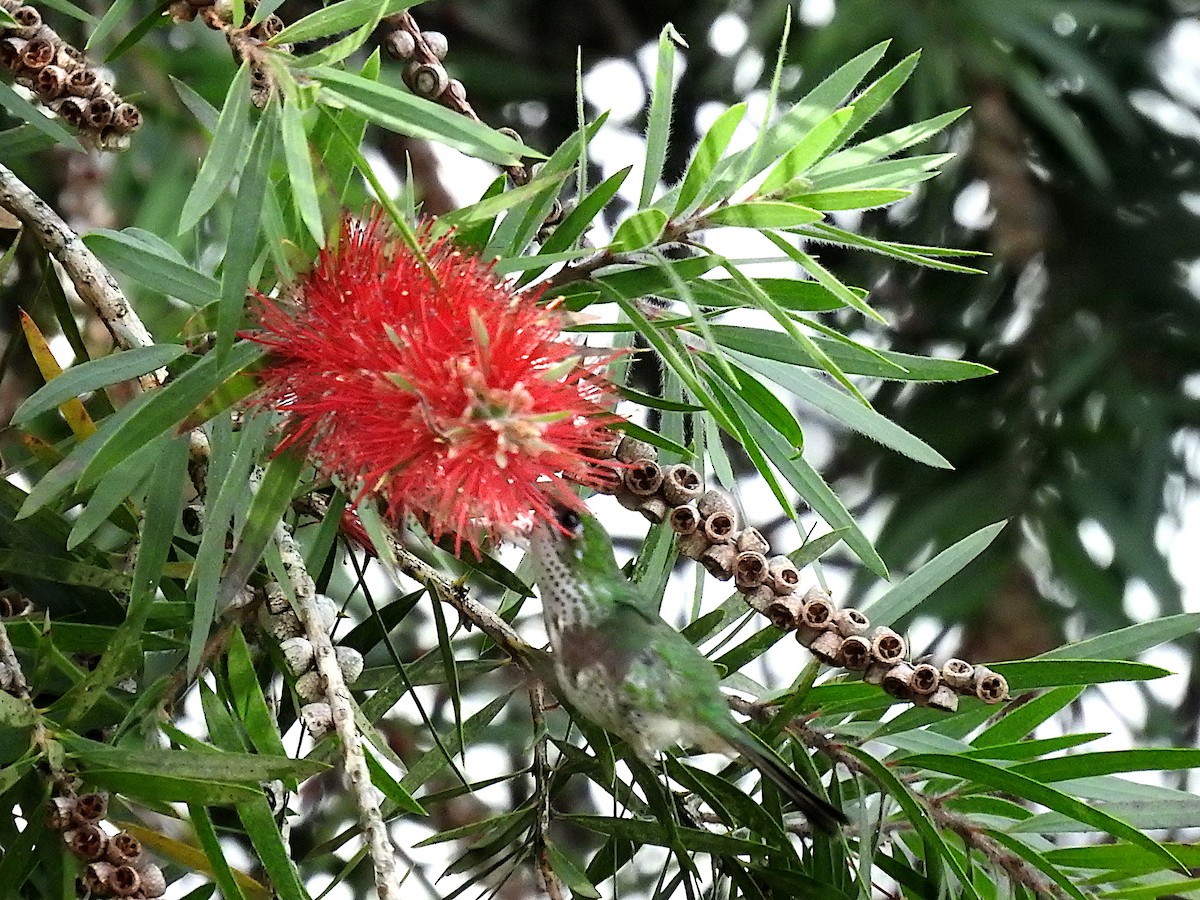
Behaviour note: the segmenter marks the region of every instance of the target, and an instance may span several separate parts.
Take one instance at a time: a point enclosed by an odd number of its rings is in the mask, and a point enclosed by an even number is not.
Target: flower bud
[[[304,673],[298,678],[295,685],[297,694],[304,701],[314,702],[323,699],[325,695],[324,677],[317,671],[313,670]]]
[[[402,29],[397,29],[388,33],[385,42],[385,48],[392,57],[398,59],[408,59],[412,57],[415,51],[415,39],[410,33]]]
[[[347,685],[353,684],[362,674],[364,667],[364,660],[362,654],[353,648],[345,646],[336,646],[335,651],[335,659]]]
[[[667,503],[673,506],[680,506],[697,500],[703,492],[703,482],[698,472],[690,466],[685,464],[675,464],[664,468],[662,486],[663,496]]]
[[[313,702],[302,707],[300,711],[300,718],[305,728],[318,740],[330,733],[334,727],[332,711],[329,705],[323,702]]]
[[[280,642],[280,650],[284,658],[288,671],[295,676],[300,676],[306,672],[312,667],[314,656],[314,649],[310,641],[303,637],[292,637]]]

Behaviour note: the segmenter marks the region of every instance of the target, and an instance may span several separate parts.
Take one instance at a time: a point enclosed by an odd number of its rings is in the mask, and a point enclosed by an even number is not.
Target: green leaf
[[[15,117],[43,134],[55,143],[63,146],[72,151],[83,152],[83,148],[74,135],[64,128],[59,120],[49,118],[39,109],[4,83],[0,81],[0,105]]]
[[[418,4],[423,0],[341,0],[309,14],[288,26],[270,41],[273,46],[289,43],[303,43],[354,29],[373,20],[398,13]]]
[[[902,759],[901,765],[908,768],[923,769],[966,779],[1047,807],[1149,851],[1172,868],[1186,873],[1186,867],[1167,849],[1135,828],[1099,809],[1014,771],[958,755],[934,754],[920,754]]]
[[[509,137],[433,102],[354,74],[319,65],[308,71],[310,75],[321,82],[320,98],[333,106],[342,106],[387,129],[419,139],[438,141],[469,155],[502,165],[515,165],[521,156],[542,157],[539,152]]]
[[[772,242],[803,268],[820,284],[836,297],[866,316],[884,325],[888,324],[886,319],[840,281],[837,277],[818,262],[815,258],[776,235],[768,235]]]
[[[1081,658],[1098,659],[1120,659],[1132,656],[1151,648],[1195,632],[1200,626],[1200,613],[1185,613],[1141,623],[1081,641],[1064,645],[1040,655],[1035,659]]]
[[[247,900],[240,886],[233,870],[228,863],[225,850],[221,845],[211,818],[203,805],[190,804],[188,808],[188,820],[210,866],[214,880],[226,900]]]
[[[202,216],[210,210],[235,174],[241,172],[246,160],[250,123],[250,65],[244,61],[233,79],[215,127],[209,152],[206,156],[181,211],[178,233],[182,234],[193,229]]]
[[[106,265],[128,275],[158,294],[174,297],[194,307],[203,308],[219,296],[219,286],[216,280],[188,265],[175,249],[156,235],[138,229],[130,228],[122,231],[102,229],[94,230],[83,237],[84,242],[97,256]]]
[[[244,587],[291,504],[294,490],[305,464],[305,455],[301,448],[291,446],[271,459],[262,477],[260,485],[251,503],[235,547],[226,566],[218,594],[217,607],[218,613],[226,609]]]
[[[649,208],[633,214],[624,220],[618,227],[610,244],[610,250],[615,253],[630,252],[643,249],[652,245],[660,238],[667,223],[667,215],[659,209]]]
[[[1087,900],[1086,896],[1071,881],[1067,876],[1044,855],[1026,843],[995,829],[988,829],[986,833],[992,838],[1046,875],[1068,895],[1076,900]]]
[[[568,249],[585,233],[595,219],[620,188],[632,169],[632,165],[619,170],[602,182],[582,199],[560,224],[556,227],[539,251],[539,255],[550,255]]]
[[[270,880],[271,884],[280,900],[309,900],[309,895],[301,881],[294,862],[265,797],[260,796],[238,803],[237,808],[238,815]]]
[[[371,774],[372,784],[398,809],[417,815],[426,816],[427,812],[403,787],[386,769],[375,757],[374,752],[364,751],[364,755]]]
[[[874,602],[867,605],[862,610],[875,626],[890,626],[915,608],[921,602],[973,560],[990,545],[1007,523],[1000,522],[987,526],[959,541],[930,560]]]
[[[671,216],[676,218],[689,210],[705,188],[715,167],[727,148],[733,135],[745,114],[747,107],[744,101],[728,108],[715,120],[697,146],[679,189]]]
[[[85,508],[73,524],[66,543],[67,550],[72,550],[88,539],[136,490],[149,474],[162,451],[165,440],[160,438],[152,441],[116,466],[96,487]]]
[[[841,146],[862,128],[896,93],[908,80],[917,66],[921,53],[918,51],[909,55],[860,93],[852,102],[855,113],[838,138],[836,146]]]
[[[660,33],[658,53],[646,139],[646,155],[638,207],[643,210],[649,206],[661,176],[666,156],[672,113],[672,101],[674,90],[674,76],[675,42],[687,48],[686,42],[669,22]]]
[[[73,366],[38,390],[24,401],[12,416],[12,425],[20,425],[70,399],[77,398],[86,393],[142,375],[164,366],[183,355],[187,350],[180,345],[165,344],[114,352],[107,357]]]
[[[67,736],[64,740],[69,754],[85,769],[120,769],[132,775],[159,775],[229,784],[255,785],[275,779],[294,778],[302,780],[329,770],[330,766],[317,761],[259,754],[220,751],[198,752],[193,750],[137,749],[128,746],[112,747],[74,736]]]
[[[85,46],[88,50],[103,42],[114,29],[123,21],[126,16],[135,6],[135,0],[115,0],[108,9],[92,31]]]
[[[762,200],[735,204],[719,208],[705,216],[705,222],[714,225],[760,229],[769,229],[794,227],[818,221],[823,217],[820,212],[792,203],[770,200]]]
[[[931,447],[890,420],[827,383],[794,366],[789,366],[735,351],[729,351],[731,357],[790,391],[800,400],[810,404],[833,417],[848,427],[886,446],[915,460],[936,468],[951,469],[951,464]]]
[[[293,201],[302,221],[318,246],[325,246],[324,226],[308,142],[303,123],[303,112],[295,102],[285,101],[281,109],[281,134],[289,181],[292,191]]]
[[[498,214],[544,194],[556,193],[558,188],[568,175],[567,171],[542,176],[526,184],[509,189],[495,195],[487,197],[473,204],[454,210],[439,218],[439,227],[456,228],[493,218]]]
[[[1009,771],[1045,783],[1075,779],[1085,772],[1088,777],[1093,777],[1125,772],[1142,772],[1175,771],[1200,767],[1200,750],[1192,748],[1156,748],[1072,754],[1068,756],[1034,760],[1011,767]]]
[[[1077,659],[1062,659],[1048,660],[1034,659],[1022,661],[991,664],[992,669],[1006,678],[1012,690],[1021,691],[1063,686],[1151,680],[1168,676],[1174,673],[1159,667],[1136,662]]]
[[[884,161],[835,172],[816,174],[810,173],[812,191],[825,191],[837,189],[873,189],[878,188],[905,189],[936,176],[938,168],[953,158],[954,154],[944,153]]]
[[[80,475],[79,488],[89,488],[117,464],[146,443],[182,422],[196,407],[231,376],[240,371],[263,354],[262,347],[246,341],[235,346],[222,363],[214,354],[210,354],[165,387],[155,392],[112,433],[107,435]]]
[[[786,153],[769,173],[757,190],[758,196],[765,196],[778,191],[786,185],[802,177],[824,154],[843,131],[854,113],[854,107],[846,107],[835,111],[824,120],[816,125]]]
[[[597,900],[602,896],[583,871],[579,869],[569,857],[552,842],[547,842],[546,849],[549,861],[552,870],[571,891],[574,897],[593,898]]]
[[[245,638],[240,628],[234,627],[229,644],[226,660],[233,711],[243,726],[255,749],[263,755],[282,757],[287,755],[275,720],[264,697]]]
[[[967,111],[965,107],[896,130],[833,154],[816,164],[809,173],[810,177],[858,168],[899,152],[925,140],[944,129]]]
[[[864,190],[838,190],[804,193],[787,197],[791,201],[818,210],[825,211],[873,209],[885,206],[911,196],[912,190],[888,189],[868,189]]]

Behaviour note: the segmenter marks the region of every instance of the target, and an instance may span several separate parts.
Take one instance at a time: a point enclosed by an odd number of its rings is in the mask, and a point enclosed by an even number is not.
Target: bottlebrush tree
[[[1027,661],[925,659],[902,628],[922,602],[980,554],[1004,526],[991,524],[896,578],[807,452],[797,408],[810,408],[953,480],[952,461],[875,411],[868,399],[878,381],[954,383],[991,374],[970,360],[905,355],[876,346],[888,323],[864,288],[846,283],[818,255],[830,243],[912,266],[980,277],[966,250],[880,241],[853,230],[857,212],[905,203],[950,160],[957,110],[878,134],[870,123],[915,71],[916,57],[889,61],[883,43],[850,60],[803,97],[786,97],[782,50],[761,110],[739,102],[716,115],[676,184],[662,183],[682,36],[667,27],[658,44],[642,155],[598,180],[593,143],[611,126],[598,114],[557,147],[537,148],[478,119],[443,36],[420,28],[405,3],[346,0],[292,14],[275,4],[181,0],[149,9],[118,1],[98,19],[65,0],[39,6],[0,0],[0,100],[12,122],[0,133],[3,296],[23,308],[4,355],[12,411],[0,500],[0,880],[9,896],[270,897],[457,895],[640,896],[1149,896],[1191,890],[1195,850],[1138,828],[1200,822],[1189,794],[1120,777],[1194,767],[1197,750],[1077,751],[1097,734],[1034,735],[1090,684],[1152,680],[1168,673],[1133,658],[1197,627],[1186,614],[1094,636]],[[748,766],[683,746],[653,766],[560,702],[522,537],[564,508],[614,510],[606,495],[648,523],[627,576],[667,611],[688,609],[682,633],[718,667],[732,709],[773,756],[847,816],[841,829],[816,830]],[[480,199],[437,217],[424,215],[410,174],[378,160],[384,132],[441,144],[497,167]],[[100,183],[138,183],[122,215],[104,223],[102,192],[72,210],[38,195],[49,165],[90,166]],[[838,606],[819,562],[837,551],[882,585],[863,609]],[[726,231],[744,237],[765,259],[729,256]],[[778,508],[744,502],[750,469]],[[106,55],[120,72],[122,94],[96,60]],[[672,572],[697,586],[684,603]],[[766,529],[780,510],[796,528]]]

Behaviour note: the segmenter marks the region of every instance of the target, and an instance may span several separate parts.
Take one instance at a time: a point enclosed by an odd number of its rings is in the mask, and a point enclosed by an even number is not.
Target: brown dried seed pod
[[[763,585],[768,576],[767,562],[766,558],[761,552],[747,550],[737,554],[734,567],[735,581],[739,590],[745,592]]]
[[[74,814],[78,823],[93,823],[104,817],[108,810],[108,795],[103,792],[90,792],[77,797],[74,807]]]
[[[11,12],[12,16],[21,27],[23,31],[27,31],[31,32],[39,28],[42,24],[42,18],[39,11],[35,8],[31,6],[20,6]]]
[[[828,630],[833,628],[833,617],[836,610],[827,594],[819,588],[813,586],[802,598],[802,621],[807,627],[819,630]]]
[[[173,22],[178,23],[192,22],[197,16],[197,8],[188,0],[174,0],[167,6],[167,13]]]
[[[388,33],[385,42],[385,49],[393,58],[406,60],[413,56],[416,46],[413,35],[402,29],[397,29]]]
[[[622,463],[632,463],[642,460],[648,460],[657,461],[658,453],[656,446],[625,434],[618,445],[614,456]],[[515,136],[516,141],[521,139],[514,131],[511,136]],[[506,129],[499,129],[502,133]]]
[[[939,711],[952,713],[958,710],[958,698],[956,693],[947,685],[943,683],[929,696],[914,695],[913,699],[918,705],[928,707]]]
[[[802,600],[797,596],[776,594],[769,603],[766,613],[775,626],[785,631],[797,628],[801,621],[802,615]],[[797,639],[802,641],[798,634]]]
[[[449,77],[441,63],[415,63],[410,63],[406,73],[406,81],[414,93],[420,96],[431,99],[440,96],[448,85]]]
[[[43,101],[53,100],[62,94],[65,88],[68,76],[67,72],[58,65],[50,64],[45,66],[38,72],[34,85],[35,89]]]
[[[911,680],[911,688],[914,695],[929,696],[935,692],[940,684],[940,673],[937,667],[927,663],[922,663],[913,667],[913,672]]]
[[[99,149],[111,151],[123,151],[128,149],[131,144],[131,139],[129,134],[118,131],[110,127],[101,132],[97,139],[97,144]]]
[[[657,492],[663,483],[663,472],[656,462],[649,460],[638,460],[623,471],[623,481],[626,487],[633,493],[640,496],[648,496]]]
[[[84,116],[85,124],[98,131],[108,126],[112,120],[115,105],[105,97],[93,97],[88,103]]]
[[[101,897],[111,896],[110,881],[116,866],[106,861],[97,861],[89,864],[84,868],[83,881],[84,886],[92,896]]]
[[[739,552],[752,551],[764,555],[770,550],[769,544],[760,532],[756,528],[748,527],[739,533],[735,544]]]
[[[55,112],[67,123],[76,127],[82,123],[86,107],[86,101],[74,96],[64,96],[51,103],[51,109]]]
[[[736,559],[736,552],[731,544],[725,543],[711,544],[701,555],[699,561],[712,576],[722,581],[729,580],[733,575],[733,569]]]
[[[165,877],[160,867],[152,863],[147,863],[140,868],[139,873],[141,877],[141,887],[143,895],[147,898],[157,898],[163,896],[166,890],[166,884]]]
[[[461,104],[466,102],[467,98],[467,93],[465,85],[460,80],[454,79],[450,79],[446,88],[445,95],[455,102]],[[550,215],[549,214],[543,224],[557,224],[562,215],[562,206],[556,199]],[[555,210],[558,212],[558,218],[552,218]]]
[[[974,691],[977,697],[986,704],[993,704],[1003,702],[1008,697],[1008,685],[1005,678],[986,667],[977,665],[974,671]]]
[[[871,641],[873,657],[880,662],[889,665],[893,665],[901,661],[906,654],[907,648],[905,640],[891,628],[881,627],[876,629]]]
[[[308,703],[300,709],[300,716],[303,724],[310,732],[314,738],[318,740],[333,731],[334,727],[332,711],[329,705],[323,702]]]
[[[436,58],[440,60],[445,58],[448,53],[448,41],[444,34],[436,31],[422,31],[421,38]]]
[[[108,839],[104,831],[98,825],[87,823],[65,832],[64,838],[72,853],[84,861],[91,862],[103,859],[106,854]]]
[[[550,212],[544,218],[542,223],[543,229],[556,225],[562,220],[564,208],[561,202],[557,198],[553,202]],[[465,88],[461,86],[461,82],[452,79],[448,85],[444,96],[449,96],[454,97],[461,101],[466,99]],[[461,96],[456,92],[454,88],[456,84],[462,87]]]
[[[647,496],[642,498],[636,510],[653,524],[660,524],[666,519],[670,512],[670,507],[658,496]]]
[[[858,610],[850,608],[837,609],[834,615],[834,626],[841,635],[845,637],[865,634],[869,628],[870,624],[869,619]]]
[[[623,508],[636,511],[643,499],[642,497],[632,493],[622,483],[619,488],[613,495],[618,502]]]
[[[713,512],[706,516],[701,512],[703,519],[701,528],[709,539],[714,542],[731,543],[736,537],[736,522],[735,518],[723,512]],[[731,545],[731,551],[736,552]]]
[[[722,489],[714,488],[705,492],[697,501],[699,510],[703,519],[717,513],[723,513],[732,519],[736,520],[736,507],[730,494]]]
[[[21,54],[27,42],[23,38],[13,37],[0,38],[0,66],[12,70],[19,68]]]
[[[770,604],[777,598],[772,588],[767,584],[762,584],[754,588],[743,592],[746,600],[747,604],[760,613],[765,615],[769,615]]]
[[[280,585],[275,582],[269,582],[264,589],[266,608],[272,614],[278,614],[286,612],[291,609],[290,603],[287,596]]]
[[[123,865],[117,867],[111,874],[108,881],[109,886],[114,896],[121,897],[131,897],[139,893],[141,889],[141,877],[139,871],[131,866]]]
[[[582,454],[591,458],[603,460],[611,460],[616,457],[617,449],[624,437],[618,432],[606,430],[598,435],[594,445],[586,449],[580,449]],[[497,129],[502,131],[505,129]]]
[[[698,561],[711,544],[707,537],[701,529],[693,532],[679,535],[677,542],[677,547],[679,554],[687,558]]]
[[[679,506],[670,511],[669,522],[670,526],[677,534],[686,535],[694,533],[700,525],[701,520],[696,505],[693,503]]]
[[[85,67],[81,67],[72,72],[68,79],[67,91],[75,96],[83,98],[90,98],[101,86],[100,78],[94,70]]]
[[[798,587],[800,579],[799,571],[788,557],[783,555],[778,555],[771,558],[768,563],[769,574],[778,594],[791,594]]]
[[[888,672],[894,667],[895,663],[889,663],[881,662],[873,657],[864,671],[863,679],[865,683],[876,685],[882,684],[883,679]]]
[[[973,665],[963,660],[956,658],[950,658],[943,664],[941,672],[942,680],[954,690],[973,692],[975,681],[975,669]]]
[[[841,645],[840,654],[835,663],[851,671],[864,671],[871,662],[871,646],[869,641],[861,635],[846,636]]]
[[[56,831],[62,831],[69,827],[74,820],[75,797],[54,796],[49,800],[46,822],[49,828]]]
[[[318,671],[313,670],[304,673],[296,680],[296,692],[303,701],[319,701],[325,696],[324,680]]]
[[[910,699],[913,693],[912,686],[914,671],[913,666],[905,661],[901,661],[889,669],[884,675],[881,683],[885,692],[899,699],[906,700]]]
[[[696,501],[703,491],[703,481],[698,472],[691,466],[681,463],[666,467],[663,471],[663,478],[662,489],[664,498],[670,505],[677,506]]]
[[[821,662],[827,665],[836,665],[839,658],[844,639],[834,631],[824,631],[817,635],[809,646],[810,652]]]
[[[21,62],[24,67],[31,72],[36,72],[54,61],[57,53],[56,48],[50,41],[40,38],[35,38],[27,42],[21,53]]]
[[[106,854],[107,860],[115,865],[125,865],[138,867],[142,860],[143,850],[141,843],[132,835],[123,831],[111,837]]]
[[[261,40],[269,40],[279,34],[284,30],[285,24],[282,18],[275,14],[271,14],[265,18],[259,27],[263,36]]]

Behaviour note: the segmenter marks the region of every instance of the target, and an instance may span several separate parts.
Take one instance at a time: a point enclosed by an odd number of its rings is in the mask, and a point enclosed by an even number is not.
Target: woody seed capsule
[[[310,641],[303,637],[292,637],[280,642],[280,649],[289,672],[295,676],[300,676],[311,668],[314,657],[314,649]]]
[[[119,832],[110,839],[106,855],[107,860],[115,865],[127,865],[137,867],[141,862],[143,852],[141,842],[127,832]]]
[[[668,505],[657,495],[642,497],[637,507],[637,511],[653,524],[660,524],[666,519],[670,511]]]
[[[826,630],[832,628],[835,609],[827,594],[818,588],[813,587],[802,597],[802,621],[807,627],[820,630]]]
[[[864,671],[871,662],[871,646],[869,641],[860,635],[853,635],[845,638],[841,646],[837,664],[851,671]]]
[[[147,898],[157,898],[164,895],[166,888],[165,877],[160,867],[153,863],[149,863],[142,866],[139,870],[141,881],[141,888],[143,895]]]
[[[844,639],[834,631],[822,631],[815,638],[809,646],[810,652],[821,662],[827,665],[836,665],[839,658]]]
[[[385,43],[386,51],[395,59],[410,59],[415,51],[415,39],[410,33],[401,29],[397,29],[388,34]]]
[[[790,630],[798,627],[802,618],[802,599],[793,595],[776,595],[769,603],[766,613],[774,625],[782,630]],[[796,639],[808,646],[799,633]]]
[[[747,550],[737,554],[734,570],[736,586],[744,592],[758,587],[766,581],[768,575],[766,558],[761,552]]]
[[[776,596],[770,585],[763,584],[744,592],[743,591],[747,604],[758,612],[765,615],[769,615],[770,604],[775,600]]]
[[[633,494],[644,497],[656,493],[663,483],[663,472],[656,462],[647,459],[638,461],[623,471],[623,480],[626,487]]]
[[[941,672],[942,680],[954,690],[965,690],[973,692],[974,688],[974,666],[963,660],[955,658],[951,658],[944,663]]]
[[[140,892],[141,886],[141,875],[133,866],[123,865],[117,867],[111,874],[108,881],[109,886],[114,896],[121,897],[131,897]]]
[[[933,694],[940,685],[940,673],[936,666],[926,663],[922,663],[914,666],[911,681],[911,690],[914,695],[928,696]]]
[[[724,490],[714,488],[705,492],[698,500],[698,508],[702,518],[707,518],[715,514],[722,513],[732,520],[736,520],[736,509],[731,496]]]
[[[28,41],[22,51],[21,56],[21,64],[32,73],[41,69],[54,61],[56,54],[56,49],[50,41],[41,38]]]
[[[106,854],[108,839],[104,831],[98,826],[88,822],[64,833],[64,838],[71,851],[79,858],[89,862],[101,860]]]
[[[679,554],[687,558],[698,561],[711,544],[706,535],[700,530],[679,535],[676,544]]]
[[[884,690],[891,695],[899,699],[906,700],[910,699],[912,695],[912,684],[914,672],[913,666],[907,662],[902,661],[891,667],[884,675],[881,682]]]
[[[625,463],[632,463],[642,460],[656,461],[658,456],[657,448],[653,445],[639,439],[625,435],[617,446],[615,455],[618,461]],[[519,135],[510,129],[498,129],[502,132],[512,131],[512,136],[519,141]]]
[[[363,655],[353,648],[344,646],[336,646],[335,651],[335,659],[345,681],[349,685],[354,683],[362,674],[364,667]]]
[[[769,549],[769,544],[759,531],[752,527],[747,527],[737,537],[735,545],[739,552],[755,552],[765,556]]]
[[[736,520],[730,515],[724,512],[716,511],[703,518],[701,528],[711,542],[730,543],[735,538]],[[730,552],[736,552],[731,545]]]
[[[323,702],[314,702],[303,706],[300,711],[300,715],[302,722],[315,739],[321,739],[332,731],[334,726],[332,711],[329,705]]]
[[[103,97],[94,97],[88,104],[85,111],[84,118],[89,127],[99,130],[111,124],[114,106],[111,101]]]
[[[440,60],[445,58],[448,53],[448,42],[445,35],[436,31],[422,31],[421,37],[433,55]]]
[[[79,796],[76,800],[73,810],[77,822],[84,823],[96,822],[107,814],[108,808],[108,794],[101,792],[90,792]]]
[[[103,897],[110,895],[110,879],[117,866],[105,861],[90,862],[85,868],[83,875],[83,885],[92,896]]]
[[[317,701],[323,698],[325,693],[323,676],[315,670],[306,672],[299,677],[296,682],[296,691],[302,700],[309,701]]]
[[[699,561],[710,574],[719,580],[729,580],[733,575],[733,569],[736,558],[736,552],[730,543],[719,543],[709,546],[701,555]]]
[[[958,698],[956,693],[947,685],[943,683],[930,695],[926,697],[915,696],[914,700],[921,705],[944,712],[952,713],[958,710]]]
[[[702,493],[703,485],[701,477],[694,468],[685,464],[675,464],[664,468],[662,488],[664,499],[673,506],[683,505],[697,500]]]
[[[906,643],[902,637],[890,628],[882,627],[876,629],[871,641],[873,657],[880,662],[892,666],[902,660],[906,653],[907,647]]]
[[[798,587],[800,579],[799,571],[789,558],[780,554],[769,559],[768,568],[771,580],[778,594],[790,594]]]
[[[1008,697],[1008,687],[1006,679],[985,666],[975,666],[974,677],[975,694],[983,702],[989,704],[1001,703]]]
[[[694,533],[697,529],[701,521],[695,503],[675,507],[671,512],[669,519],[670,526],[677,534],[686,535]]]
[[[839,633],[845,637],[865,634],[869,627],[870,623],[867,617],[858,610],[850,608],[843,608],[835,611],[833,619],[834,626]]]

